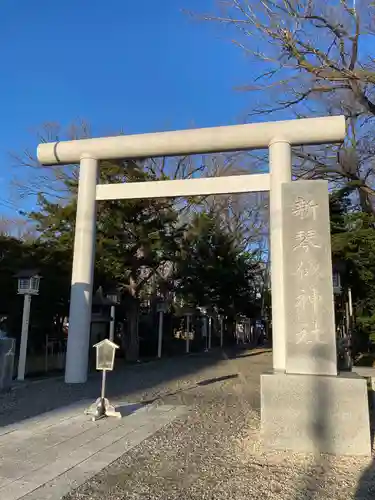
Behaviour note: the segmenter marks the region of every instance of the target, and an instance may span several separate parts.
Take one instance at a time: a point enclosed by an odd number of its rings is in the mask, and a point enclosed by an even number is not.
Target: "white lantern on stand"
[[[21,339],[18,364],[18,369],[17,380],[23,381],[25,376],[26,362],[28,337],[30,316],[31,298],[34,294],[38,296],[41,276],[37,270],[22,270],[14,276],[18,279],[18,294],[24,295],[24,301],[22,321]]]

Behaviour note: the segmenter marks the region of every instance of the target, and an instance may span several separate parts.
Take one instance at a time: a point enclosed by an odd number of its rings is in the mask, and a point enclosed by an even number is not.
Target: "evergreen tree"
[[[252,254],[239,251],[236,241],[220,227],[218,219],[212,214],[202,213],[195,217],[181,244],[181,249],[177,260],[176,271],[176,277],[178,284],[178,293],[188,305],[211,307],[216,308],[220,313],[230,316],[237,314],[246,314],[252,317],[256,312],[256,301],[254,281],[257,266]]]
[[[373,335],[375,330],[375,218],[372,213],[364,212],[352,203],[352,186],[343,189],[332,194],[330,203],[331,219],[332,247],[333,259],[344,263],[345,265],[342,275],[342,282],[344,290],[351,288],[355,313],[357,329],[356,335],[362,338],[355,339],[362,345],[361,339]]]
[[[128,360],[137,360],[139,347],[138,334],[138,316],[140,300],[150,280],[164,263],[171,258],[176,249],[177,225],[178,217],[171,201],[139,199],[140,200],[119,200],[99,202],[97,209],[97,227],[95,273],[95,287],[114,282],[121,288],[129,327],[126,350]],[[72,254],[75,223],[77,185],[68,178],[65,183],[72,193],[70,201],[63,205],[57,202],[50,201],[45,197],[39,196],[40,212],[31,213],[31,217],[35,222],[40,236],[38,241],[49,244],[56,251],[65,251]],[[155,176],[134,162],[123,161],[119,163],[103,162],[100,171],[100,183],[141,182],[148,180],[155,180]]]

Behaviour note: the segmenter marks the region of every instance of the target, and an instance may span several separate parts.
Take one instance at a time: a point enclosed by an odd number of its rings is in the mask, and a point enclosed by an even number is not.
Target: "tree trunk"
[[[362,188],[359,188],[358,191],[360,205],[363,212],[368,214],[370,215],[374,214],[374,209],[371,202],[369,194]]]
[[[125,354],[126,360],[134,362],[139,359],[139,319],[139,300],[135,298],[131,298],[128,305],[127,310],[128,326],[126,348]]]

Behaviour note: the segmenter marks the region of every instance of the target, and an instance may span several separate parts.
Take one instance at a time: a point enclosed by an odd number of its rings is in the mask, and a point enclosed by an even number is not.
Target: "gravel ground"
[[[304,456],[288,453],[263,453],[259,441],[259,374],[271,366],[271,355],[258,352],[244,352],[234,359],[224,359],[218,352],[202,357],[166,361],[120,371],[111,379],[111,392],[116,400],[125,394],[128,401],[150,400],[156,398],[159,403],[187,405],[190,409],[188,415],[174,422],[119,459],[65,498],[65,500],[121,500],[150,499],[176,500],[235,499],[326,500],[375,499],[375,465],[364,459]],[[67,402],[96,393],[98,381],[93,379],[85,388],[68,388],[61,382],[37,384],[26,389],[20,389],[5,398],[11,406],[17,404],[13,399],[26,400],[21,391],[37,394],[44,391],[44,399],[47,385],[52,390],[59,386],[60,396]],[[0,426],[2,419],[2,405],[5,401],[0,398]]]
[[[174,394],[164,394],[160,402],[188,405],[191,409],[188,416],[173,423],[147,440],[65,498],[65,500],[126,500],[144,499],[183,500],[266,499],[295,500],[304,499],[348,500],[353,499],[362,500],[375,498],[375,469],[367,459],[304,456],[288,453],[263,454],[259,441],[259,374],[270,367],[272,355],[244,353],[235,359],[224,359],[195,373],[170,385],[170,389]],[[197,380],[206,381],[196,386]]]

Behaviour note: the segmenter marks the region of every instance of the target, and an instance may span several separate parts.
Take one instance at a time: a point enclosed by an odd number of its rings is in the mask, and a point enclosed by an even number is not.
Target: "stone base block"
[[[276,450],[289,450],[297,452],[327,453],[337,455],[354,455],[371,456],[371,445],[368,398],[366,381],[354,374],[334,376],[301,375],[269,373],[261,375],[261,430],[263,444],[265,448]]]

